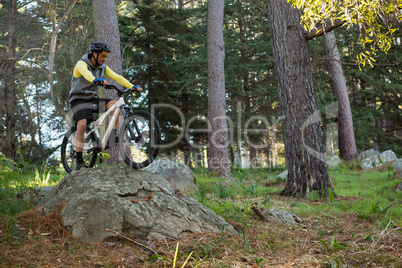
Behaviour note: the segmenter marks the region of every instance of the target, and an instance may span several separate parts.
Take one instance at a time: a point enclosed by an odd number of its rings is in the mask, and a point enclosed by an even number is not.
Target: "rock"
[[[375,155],[371,156],[362,160],[360,164],[360,165],[362,168],[363,169],[371,169],[381,165],[380,158],[379,160],[379,155]]]
[[[53,186],[45,186],[41,187],[37,187],[33,188],[33,192],[35,196],[38,201],[39,202],[40,202],[46,198],[52,190],[55,187]]]
[[[402,159],[399,159],[395,160],[394,165],[393,163],[394,176],[395,178],[402,179]]]
[[[285,181],[287,180],[288,173],[288,170],[286,170],[284,171],[278,175],[274,177],[278,180]]]
[[[61,214],[63,226],[72,232],[74,238],[92,243],[109,241],[117,236],[113,233],[105,230],[109,229],[142,239],[162,239],[166,237],[172,237],[177,238],[186,233],[195,233],[207,231],[220,232],[224,227],[227,231],[236,232],[234,228],[213,212],[200,204],[184,193],[175,192],[174,188],[165,180],[158,176],[146,171],[136,170],[126,167],[114,167],[99,169],[82,169],[68,174],[49,194],[40,204],[41,212],[46,213],[56,210],[60,203],[66,204]]]
[[[297,225],[297,222],[302,222],[302,219],[290,212],[284,210],[278,209],[270,209],[267,214],[276,221],[281,222],[288,225]]]
[[[334,168],[338,166],[342,161],[338,155],[335,155],[331,157],[329,161],[327,161],[327,163],[330,168]]]
[[[391,150],[387,150],[380,154],[374,155],[371,156],[362,160],[360,166],[364,169],[371,169],[382,165],[397,159],[397,157],[395,153]]]
[[[196,182],[195,175],[191,168],[183,164],[168,160],[155,160],[152,164],[142,170],[145,170],[155,174],[167,180],[171,184],[173,188],[180,190],[180,191],[190,195],[199,190]]]
[[[374,149],[370,149],[365,151],[364,151],[359,154],[358,160],[362,161],[364,159],[369,158],[369,157],[378,155],[380,152]]]
[[[383,164],[393,161],[397,159],[397,155],[391,150],[387,150],[380,154],[379,155],[380,160]]]

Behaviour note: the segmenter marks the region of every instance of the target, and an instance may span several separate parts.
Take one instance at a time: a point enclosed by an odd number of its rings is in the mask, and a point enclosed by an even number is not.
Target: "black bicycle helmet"
[[[110,54],[111,48],[110,50],[110,46],[103,42],[97,41],[98,42],[94,42],[90,45],[89,50],[90,52],[105,51],[109,52]]]

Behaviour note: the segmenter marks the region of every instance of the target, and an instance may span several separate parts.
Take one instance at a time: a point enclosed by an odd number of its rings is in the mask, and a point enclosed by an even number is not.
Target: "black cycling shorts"
[[[73,119],[76,125],[79,120],[83,119],[87,119],[87,124],[88,124],[93,121],[94,121],[93,113],[102,113],[106,111],[106,104],[113,100],[109,99],[105,99],[98,98],[91,100],[87,100],[77,99],[72,101],[71,103],[71,107],[73,114]]]

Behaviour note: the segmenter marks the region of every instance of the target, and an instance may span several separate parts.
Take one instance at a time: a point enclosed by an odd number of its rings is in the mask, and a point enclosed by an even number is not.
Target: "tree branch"
[[[257,206],[253,205],[251,208],[261,219],[268,222],[270,221],[268,216],[265,215]]]
[[[402,201],[400,201],[395,203],[394,203],[389,206],[385,209],[383,210],[381,214],[383,214],[390,208],[397,204],[402,204]]]
[[[348,21],[345,20],[336,20],[332,21],[328,26],[327,23],[323,23],[321,28],[317,29],[316,29],[305,34],[305,38],[307,42],[308,41],[314,38],[325,34],[326,33],[331,31],[343,25]]]
[[[158,252],[157,252],[149,247],[134,240],[126,235],[122,234],[119,233],[115,231],[110,229],[106,229],[106,231],[112,232],[119,236],[120,237],[124,238],[133,243],[150,251],[156,255],[158,255]]]

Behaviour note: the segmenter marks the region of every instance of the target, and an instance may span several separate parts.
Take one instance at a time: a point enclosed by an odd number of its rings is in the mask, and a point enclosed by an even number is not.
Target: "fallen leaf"
[[[46,236],[52,234],[50,233],[41,233],[42,236]]]

